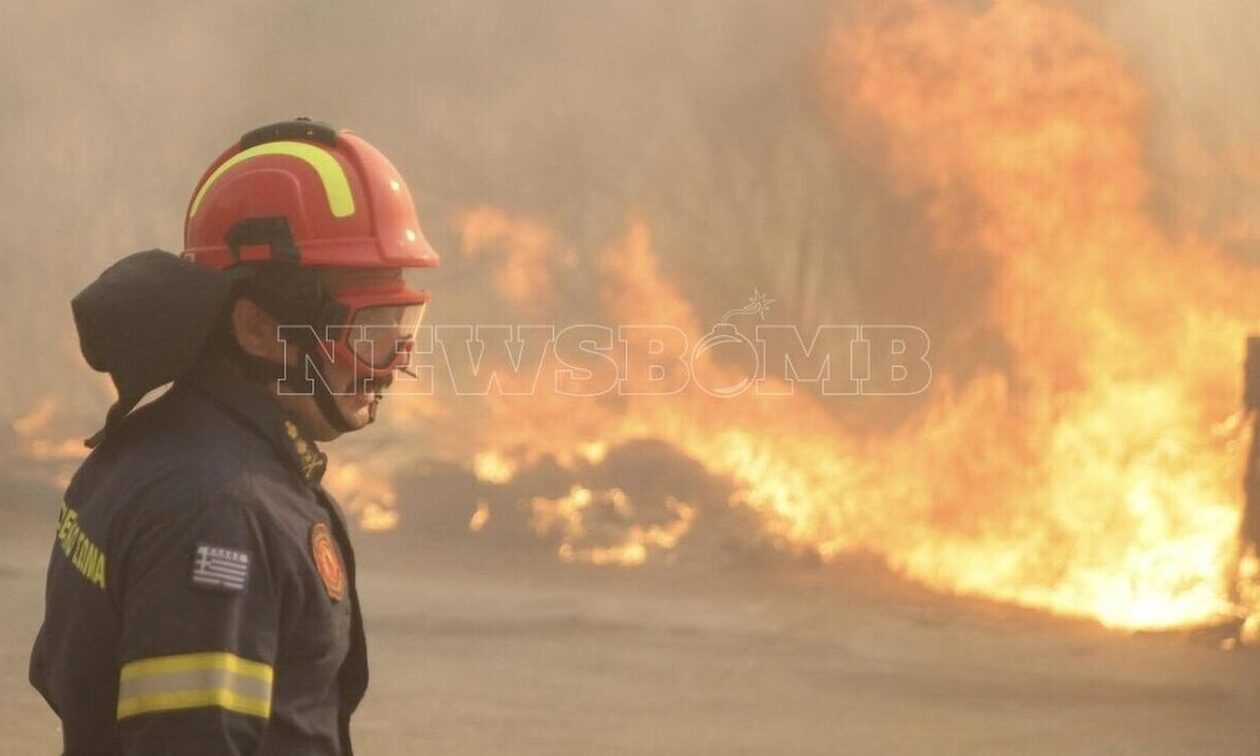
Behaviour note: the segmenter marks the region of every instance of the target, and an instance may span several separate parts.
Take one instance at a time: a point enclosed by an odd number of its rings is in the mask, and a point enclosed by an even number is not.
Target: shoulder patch
[[[344,596],[346,585],[346,577],[344,567],[332,538],[327,524],[321,522],[311,526],[311,544],[312,554],[315,564],[328,595],[334,601],[340,601]]]
[[[227,592],[238,592],[243,590],[247,582],[250,568],[250,555],[244,551],[208,544],[199,544],[194,554],[191,581],[194,587]]]

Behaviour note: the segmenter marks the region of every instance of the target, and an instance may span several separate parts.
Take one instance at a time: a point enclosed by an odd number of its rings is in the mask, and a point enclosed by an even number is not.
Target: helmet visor
[[[351,324],[351,351],[358,360],[375,369],[384,369],[396,364],[409,353],[426,308],[426,303],[387,305],[362,307],[355,312]]]

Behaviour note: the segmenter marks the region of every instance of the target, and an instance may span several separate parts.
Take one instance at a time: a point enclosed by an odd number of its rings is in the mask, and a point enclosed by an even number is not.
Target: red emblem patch
[[[316,523],[311,530],[311,545],[313,558],[328,595],[334,601],[340,601],[344,596],[346,585],[346,577],[343,565],[327,525],[323,523]]]

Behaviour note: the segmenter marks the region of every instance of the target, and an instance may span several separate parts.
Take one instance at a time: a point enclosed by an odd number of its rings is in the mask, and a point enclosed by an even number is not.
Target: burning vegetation
[[[666,364],[659,375],[628,368],[660,345],[630,336],[607,349],[621,376],[618,391],[582,397],[554,374],[582,381],[606,367],[607,359],[558,364],[555,352],[533,352],[509,330],[504,351],[483,350],[431,334],[416,360],[435,367],[432,393],[398,393],[386,402],[373,438],[336,449],[327,483],[368,530],[390,529],[414,515],[406,508],[438,505],[425,483],[455,466],[471,480],[460,499],[467,530],[482,538],[503,518],[544,540],[566,561],[632,566],[672,552],[726,517],[752,524],[732,531],[774,550],[831,561],[853,552],[877,556],[898,574],[944,592],[993,599],[1128,629],[1171,628],[1218,622],[1242,622],[1244,640],[1254,639],[1257,561],[1238,547],[1247,428],[1240,408],[1242,345],[1260,322],[1257,271],[1225,252],[1219,239],[1166,229],[1152,214],[1147,95],[1119,51],[1070,8],[1023,0],[999,0],[983,5],[921,2],[869,5],[834,22],[815,61],[816,104],[839,149],[861,144],[879,180],[920,213],[928,233],[922,255],[934,265],[985,270],[974,321],[930,336],[937,345],[961,344],[984,332],[1002,344],[1002,356],[964,371],[941,365],[917,405],[896,427],[875,432],[846,421],[834,398],[767,378],[759,388],[728,397],[691,389],[667,395],[641,390],[685,368]],[[622,235],[601,249],[582,250],[548,219],[485,206],[458,214],[459,265],[492,259],[498,271],[491,294],[523,323],[565,312],[565,276],[579,258],[596,261],[599,323],[670,325],[695,348],[721,314],[702,312],[661,269],[650,218],[628,211]],[[717,348],[691,362],[687,369],[714,384],[738,385],[749,370]],[[62,444],[35,439],[52,409],[41,405],[13,426],[31,456],[65,453]],[[449,369],[486,389],[454,397],[440,376]],[[682,469],[630,451],[658,443]],[[421,449],[441,465],[417,469]]]

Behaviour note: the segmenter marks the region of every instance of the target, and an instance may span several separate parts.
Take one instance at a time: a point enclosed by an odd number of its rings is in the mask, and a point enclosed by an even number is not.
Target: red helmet
[[[380,268],[435,267],[440,259],[422,233],[408,187],[393,164],[376,148],[353,133],[304,118],[265,126],[249,132],[219,156],[198,182],[186,214],[184,256],[203,266],[221,270],[250,262],[282,262],[304,267]],[[335,350],[375,375],[389,372],[405,360],[428,295],[398,282],[344,287],[328,292],[333,316],[317,326],[341,327],[339,337],[331,338]],[[383,350],[383,340],[394,344]]]
[[[409,190],[394,165],[372,145],[347,130],[338,131],[325,124],[301,119],[266,126],[249,132],[219,156],[199,181],[188,206],[185,229],[185,255],[202,265],[222,270],[243,261],[278,260],[309,266],[378,267],[434,267],[440,260],[422,233]]]

